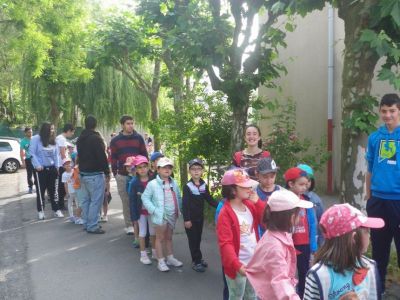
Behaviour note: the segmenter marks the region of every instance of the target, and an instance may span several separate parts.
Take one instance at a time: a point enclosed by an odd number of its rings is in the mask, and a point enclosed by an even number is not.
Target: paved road
[[[212,228],[206,228],[203,245],[203,252],[210,265],[209,269],[203,274],[195,273],[190,267],[190,258],[186,236],[181,229],[174,235],[175,255],[184,262],[184,268],[174,269],[168,273],[162,273],[157,270],[155,264],[147,267],[139,262],[139,251],[131,246],[132,238],[123,233],[123,220],[120,200],[116,194],[115,184],[113,184],[111,208],[108,222],[103,227],[107,233],[103,235],[90,235],[82,231],[81,226],[72,224],[63,219],[56,219],[51,217],[50,204],[46,208],[46,215],[50,218],[40,222],[36,220],[35,202],[33,196],[21,194],[25,187],[17,181],[24,181],[20,174],[9,175],[0,174],[1,189],[0,196],[0,244],[0,299],[185,299],[189,298],[202,299],[221,299],[222,279],[219,257],[214,234]],[[12,185],[19,186],[19,197],[10,198],[7,186],[12,177]],[[183,229],[182,224],[177,225]]]

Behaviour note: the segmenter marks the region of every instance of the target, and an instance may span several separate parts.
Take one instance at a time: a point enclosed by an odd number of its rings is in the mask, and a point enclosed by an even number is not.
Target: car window
[[[7,142],[0,142],[0,152],[3,152],[12,151],[12,149],[11,145]]]

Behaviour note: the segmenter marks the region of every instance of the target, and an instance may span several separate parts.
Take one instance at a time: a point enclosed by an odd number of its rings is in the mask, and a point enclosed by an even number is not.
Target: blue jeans
[[[99,227],[98,223],[99,217],[99,213],[104,200],[105,186],[105,181],[104,174],[99,174],[97,175],[92,175],[80,176],[80,182],[81,186],[80,191],[80,195],[82,203],[82,217],[85,222],[84,226],[87,231],[96,231]]]

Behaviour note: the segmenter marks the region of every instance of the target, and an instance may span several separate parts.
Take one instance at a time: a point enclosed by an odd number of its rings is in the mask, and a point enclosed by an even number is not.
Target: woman
[[[30,148],[32,159],[32,163],[35,170],[35,181],[37,197],[37,207],[39,220],[43,220],[45,218],[44,209],[45,204],[44,197],[46,190],[47,190],[55,217],[63,218],[64,216],[59,209],[58,202],[55,201],[55,188],[58,175],[59,161],[58,153],[55,141],[55,134],[54,125],[47,122],[44,122],[41,127],[39,134],[32,137]]]
[[[256,167],[259,160],[265,157],[269,157],[270,153],[261,149],[262,145],[261,136],[261,132],[258,126],[254,125],[248,125],[245,130],[245,134],[244,139],[245,139],[246,147],[244,150],[236,152],[233,157],[232,164],[237,167],[245,169],[248,173],[251,179],[257,180],[255,173]]]

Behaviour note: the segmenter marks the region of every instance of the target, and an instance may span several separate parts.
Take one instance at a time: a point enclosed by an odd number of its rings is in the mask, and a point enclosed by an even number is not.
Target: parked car
[[[0,166],[2,170],[8,173],[14,173],[19,169],[22,164],[20,157],[20,142],[18,138],[8,137],[0,137]]]

